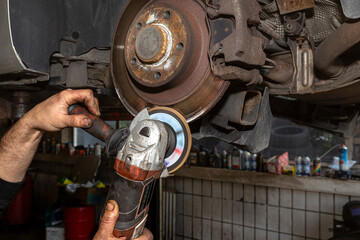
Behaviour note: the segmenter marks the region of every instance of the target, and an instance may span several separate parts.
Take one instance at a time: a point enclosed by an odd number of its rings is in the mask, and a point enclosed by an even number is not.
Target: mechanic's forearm
[[[32,127],[32,119],[28,118],[30,117],[26,115],[18,121],[3,137],[0,142],[0,178],[6,181],[11,182],[20,182],[22,181],[31,162],[37,149],[38,145],[41,140],[44,131],[36,129]]]

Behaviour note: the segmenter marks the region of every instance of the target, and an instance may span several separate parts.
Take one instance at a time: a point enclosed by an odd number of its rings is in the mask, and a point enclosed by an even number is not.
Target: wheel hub
[[[204,3],[199,0],[154,0],[150,1],[144,0],[131,0],[121,16],[114,34],[111,59],[111,67],[114,84],[120,99],[129,112],[135,115],[144,108],[151,108],[157,106],[165,106],[175,109],[183,115],[188,122],[198,118],[207,112],[221,97],[227,88],[229,83],[214,76],[211,70],[207,52],[209,47],[209,34],[206,22],[206,12]]]
[[[143,30],[137,35],[136,40],[136,54],[139,59],[144,63],[153,63],[157,62],[164,56],[167,45],[167,39],[166,34],[164,30],[156,26],[149,26]]]
[[[134,20],[127,35],[125,50],[126,63],[132,63],[127,67],[133,78],[141,85],[147,87],[157,87],[162,86],[168,83],[173,79],[177,69],[180,68],[183,62],[186,50],[184,48],[187,41],[187,27],[181,15],[175,10],[169,7],[163,6],[153,7],[142,12],[140,12],[140,16]]]

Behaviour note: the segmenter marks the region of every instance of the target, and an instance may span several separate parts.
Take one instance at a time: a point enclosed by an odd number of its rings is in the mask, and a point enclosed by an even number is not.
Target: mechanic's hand
[[[67,127],[77,127],[86,128],[91,126],[93,121],[84,115],[68,115],[68,107],[76,103],[84,103],[87,107],[90,112],[98,116],[100,115],[98,103],[98,99],[94,97],[93,93],[90,89],[80,90],[72,90],[68,89],[61,92],[49,98],[43,102],[37,105],[26,114],[24,116],[30,126],[36,129],[47,131],[57,131]]]
[[[112,200],[111,200],[106,204],[106,209],[102,218],[101,221],[99,228],[96,234],[93,239],[94,240],[118,240],[122,238],[117,238],[113,235],[113,231],[117,218],[118,220],[119,211],[118,206],[116,202]],[[145,228],[141,236],[135,240],[153,240],[153,236],[151,232],[147,229]]]

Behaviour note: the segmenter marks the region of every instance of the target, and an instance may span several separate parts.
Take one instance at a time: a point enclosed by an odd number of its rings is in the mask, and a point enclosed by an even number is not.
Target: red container
[[[86,206],[84,207],[64,207],[64,211],[65,235],[66,240],[90,240],[95,226],[95,210],[94,206]]]
[[[32,179],[30,175],[27,175],[25,179],[24,185],[6,209],[5,212],[5,219],[7,224],[11,226],[14,225],[21,225],[27,223],[29,219],[31,214],[32,202],[33,184]]]

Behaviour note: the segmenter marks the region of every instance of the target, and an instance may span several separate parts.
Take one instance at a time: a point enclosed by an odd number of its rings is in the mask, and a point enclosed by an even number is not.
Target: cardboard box
[[[272,174],[281,175],[283,167],[289,165],[288,152],[286,152],[280,156],[275,156],[269,159],[266,164],[267,170],[268,172]]]

